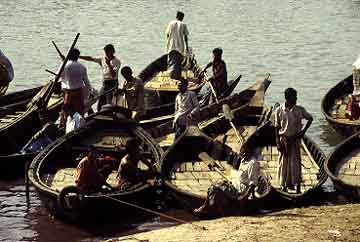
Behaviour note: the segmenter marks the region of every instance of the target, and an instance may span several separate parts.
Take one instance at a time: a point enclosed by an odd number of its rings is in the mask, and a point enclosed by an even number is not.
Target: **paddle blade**
[[[231,121],[232,120],[234,119],[234,116],[228,104],[224,104],[222,107],[223,112],[226,119]]]

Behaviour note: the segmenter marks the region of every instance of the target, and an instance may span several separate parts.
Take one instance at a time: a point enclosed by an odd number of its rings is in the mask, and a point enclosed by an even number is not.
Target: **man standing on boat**
[[[213,61],[208,63],[202,72],[203,73],[205,73],[208,68],[212,66],[213,76],[208,80],[214,88],[217,96],[218,97],[223,93],[228,86],[227,81],[227,72],[226,63],[222,60],[222,56],[223,50],[220,48],[215,48],[213,51]]]
[[[312,117],[302,106],[296,105],[297,99],[297,91],[292,88],[287,88],[285,91],[285,103],[279,106],[275,111],[275,115],[276,139],[277,147],[280,153],[279,160],[278,175],[279,183],[284,191],[286,192],[290,189],[295,189],[296,185],[296,193],[300,193],[301,173],[301,159],[300,148],[301,140],[313,121]],[[305,127],[304,128],[302,122],[303,118],[307,120]]]
[[[189,33],[186,25],[183,21],[184,17],[184,13],[177,11],[176,20],[171,20],[166,29],[166,37],[167,41],[166,46],[166,52],[168,55],[168,68],[170,71],[170,78],[178,80],[181,80],[181,65],[184,54],[189,51],[188,42],[188,37]]]
[[[4,76],[0,75],[0,85],[2,85],[7,84],[13,80],[14,76],[14,72],[12,64],[8,58],[0,49],[0,65],[1,65],[6,68],[7,73],[8,74]]]
[[[102,57],[80,56],[79,58],[87,61],[91,61],[99,64],[103,69],[103,82],[100,94],[107,93],[101,96],[98,102],[98,108],[97,106],[98,112],[104,104],[112,104],[113,97],[117,90],[118,84],[118,72],[121,66],[121,62],[115,55],[115,47],[111,44],[107,44],[104,48],[104,56]]]
[[[78,62],[78,60],[80,53],[79,49],[73,48],[69,54],[69,60],[66,64],[64,69],[61,75],[62,87],[64,94],[64,105],[71,104],[71,105],[76,113],[77,111],[80,115],[84,115],[84,94],[83,90],[86,83],[89,83],[86,67],[82,64]],[[62,112],[60,124],[64,128],[67,118],[67,114],[64,112]]]
[[[353,94],[356,95],[360,96],[360,57],[352,64],[353,82],[353,87],[354,85]]]
[[[175,139],[177,139],[185,130],[188,125],[196,123],[196,117],[199,111],[200,107],[197,98],[196,94],[193,92],[188,90],[188,81],[184,80],[179,82],[178,86],[179,92],[176,97],[175,102],[175,115],[173,123],[173,127],[175,132]]]
[[[132,69],[128,66],[126,66],[121,69],[121,73],[125,80],[122,84],[121,91],[123,91],[123,94],[120,99],[120,106],[125,107],[129,109],[133,112],[132,117],[137,120],[139,120],[144,113],[144,86],[143,82],[140,78],[136,77],[133,76]]]

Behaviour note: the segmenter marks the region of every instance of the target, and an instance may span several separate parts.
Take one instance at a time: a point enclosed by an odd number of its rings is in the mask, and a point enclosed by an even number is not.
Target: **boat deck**
[[[162,71],[164,72],[160,72],[153,78],[145,84],[145,89],[156,90],[161,90],[176,91],[178,90],[177,86],[178,82],[179,81],[171,78],[170,79],[169,72],[167,71]],[[189,90],[191,90],[198,87],[198,85],[200,81],[198,78],[196,78],[193,72],[189,70],[183,70],[182,73],[182,77],[187,80],[188,80],[189,84],[188,86]]]
[[[347,154],[337,165],[335,175],[336,176],[343,181],[348,184],[356,186],[360,186],[360,148],[359,148]]]

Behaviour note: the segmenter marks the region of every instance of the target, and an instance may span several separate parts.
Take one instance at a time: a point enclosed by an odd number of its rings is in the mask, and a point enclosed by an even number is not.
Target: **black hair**
[[[134,149],[135,147],[139,147],[141,143],[141,140],[140,140],[136,138],[129,138],[126,143],[125,148],[127,153],[131,153]]]
[[[132,74],[132,71],[130,67],[128,66],[124,66],[121,70],[121,74],[124,76],[128,74]]]
[[[293,96],[297,96],[297,92],[294,88],[288,87],[290,88],[287,88],[284,92],[285,99],[287,99]]]
[[[222,55],[223,51],[221,48],[214,48],[213,50],[213,54],[217,54]]]
[[[113,51],[111,52],[115,53],[115,49],[113,45],[114,44],[107,44],[106,46],[105,44],[104,51]]]
[[[68,55],[69,60],[76,61],[77,61],[80,55],[80,51],[76,48],[73,48],[69,53],[69,57]]]
[[[176,18],[180,20],[184,20],[183,19],[185,15],[183,12],[179,11],[177,11]]]

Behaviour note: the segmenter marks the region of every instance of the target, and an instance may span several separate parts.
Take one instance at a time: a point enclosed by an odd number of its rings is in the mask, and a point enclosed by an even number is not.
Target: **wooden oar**
[[[320,170],[320,168],[314,159],[312,155],[308,149],[305,143],[303,138],[301,138],[301,144],[303,148],[307,154],[310,158],[311,163],[319,170]]]
[[[222,168],[222,166],[218,164],[218,161],[217,161],[211,157],[205,152],[201,152],[198,156],[201,160],[207,164],[210,169],[213,169],[226,180],[231,183],[232,182],[219,168],[219,167]]]
[[[51,86],[48,93],[47,94],[44,98],[43,100],[42,107],[44,109],[46,109],[47,103],[48,103],[50,99],[55,86],[60,79],[62,73],[69,58],[69,55],[70,53],[74,48],[80,35],[78,32],[65,58],[64,59],[59,71],[56,76],[54,81],[51,84]]]
[[[52,43],[60,57],[63,59],[65,58],[61,51],[60,50],[57,46],[55,42],[53,40]]]
[[[208,81],[209,79],[205,71],[204,74],[204,75],[207,80],[208,83],[210,87],[212,93],[213,93],[216,103],[219,103],[219,101],[215,90],[211,82],[212,81]]]
[[[242,144],[243,144],[245,140],[243,136],[239,134],[239,133],[233,122],[234,117],[228,104],[225,104],[222,106],[225,119],[227,119],[229,122],[231,126],[234,131],[237,138],[241,145]]]

